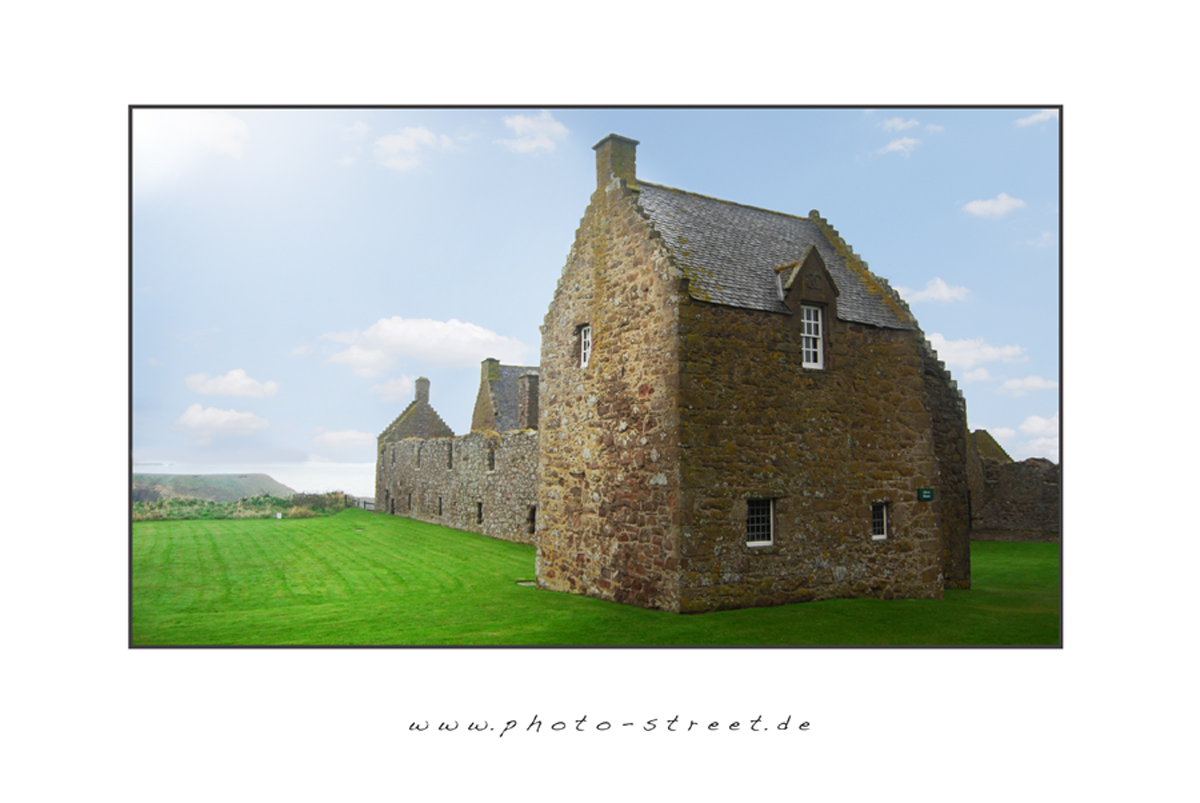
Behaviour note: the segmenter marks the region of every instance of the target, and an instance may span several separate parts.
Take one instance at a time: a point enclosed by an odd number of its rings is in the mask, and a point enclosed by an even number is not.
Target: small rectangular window
[[[443,515],[443,502],[442,497],[438,497],[438,512],[437,514],[439,517]]]
[[[579,331],[580,353],[580,362],[581,368],[586,368],[589,362],[592,349],[592,330],[590,325],[583,325]]]
[[[448,444],[447,459],[447,470],[453,469],[453,443]]]
[[[483,521],[483,507],[482,502],[477,502],[477,524],[481,524]]]
[[[873,540],[882,540],[886,539],[888,534],[887,513],[887,502],[877,502],[872,504],[871,509],[871,533]]]
[[[823,351],[821,309],[813,306],[802,306],[802,366],[809,368],[823,368]]]
[[[747,503],[746,543],[755,547],[773,544],[773,499],[749,499]]]

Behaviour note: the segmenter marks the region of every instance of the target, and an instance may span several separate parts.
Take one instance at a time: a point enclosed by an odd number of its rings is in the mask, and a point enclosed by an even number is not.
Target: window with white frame
[[[802,366],[809,368],[823,368],[822,313],[820,307],[810,306],[802,306]]]
[[[874,502],[871,507],[871,535],[873,540],[883,540],[887,538],[888,532],[888,514],[887,510],[888,506],[886,502]]]
[[[774,499],[749,499],[747,505],[746,544],[753,546],[764,546],[773,544],[773,517]]]
[[[580,364],[581,368],[586,368],[589,362],[592,349],[592,329],[590,325],[582,325],[579,330],[580,358]]]

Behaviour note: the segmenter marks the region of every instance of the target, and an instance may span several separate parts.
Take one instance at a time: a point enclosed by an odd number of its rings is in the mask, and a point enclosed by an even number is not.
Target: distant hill
[[[149,502],[164,498],[190,497],[206,501],[221,502],[232,502],[245,498],[265,495],[288,499],[295,494],[294,490],[276,481],[266,474],[215,474],[199,475],[133,474],[132,481],[133,501]]]

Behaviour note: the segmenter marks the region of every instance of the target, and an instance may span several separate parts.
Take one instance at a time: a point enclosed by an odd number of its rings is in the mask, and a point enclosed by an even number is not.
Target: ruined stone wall
[[[542,350],[539,401],[540,460],[543,479],[539,496],[538,585],[658,609],[678,610],[678,415],[674,399],[678,382],[677,317],[681,294],[681,280],[657,246],[658,240],[636,207],[636,193],[616,180],[595,193],[582,222],[542,328]],[[593,349],[588,367],[580,366],[579,326],[592,326]]]
[[[980,461],[983,476],[982,494],[976,493],[973,507],[972,538],[976,540],[1013,540],[1058,541],[1060,537],[1060,467],[1051,461],[1033,458],[1024,461],[1004,463],[994,460],[984,459]]]
[[[514,542],[533,543],[537,500],[537,451],[538,433],[534,431],[512,431],[507,433],[475,432],[458,438],[410,439],[384,444],[378,458],[375,508],[378,512],[404,516]]]
[[[918,487],[938,487],[938,468],[919,332],[832,321],[824,370],[801,369],[799,318],[693,302],[681,306],[680,410],[682,430],[681,609],[687,612],[843,597],[941,597],[943,550],[934,503],[916,501]],[[770,547],[746,544],[747,499],[775,499],[775,534]],[[881,541],[871,538],[871,505],[886,500],[889,536]]]

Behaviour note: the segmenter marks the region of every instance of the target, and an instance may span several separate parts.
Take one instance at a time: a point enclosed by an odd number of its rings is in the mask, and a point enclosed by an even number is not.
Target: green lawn
[[[534,548],[408,520],[351,509],[330,518],[140,522],[132,525],[132,644],[137,645],[1009,645],[1059,645],[1059,549],[1057,544],[979,542],[972,545],[973,590],[947,592],[944,600],[840,600],[695,615],[670,614],[517,585],[534,579]]]

